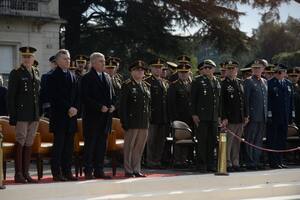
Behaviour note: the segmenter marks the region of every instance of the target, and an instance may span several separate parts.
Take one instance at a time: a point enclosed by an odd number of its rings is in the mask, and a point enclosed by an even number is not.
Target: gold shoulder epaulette
[[[130,79],[126,79],[128,80],[124,81],[124,84],[128,84],[132,82],[132,80]]]
[[[147,85],[149,88],[151,85],[151,84],[144,80],[143,83],[144,81],[145,85]]]

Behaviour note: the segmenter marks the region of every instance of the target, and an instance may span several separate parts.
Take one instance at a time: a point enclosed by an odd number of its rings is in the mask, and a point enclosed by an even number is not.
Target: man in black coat
[[[7,88],[3,86],[3,78],[4,77],[0,76],[0,116],[6,116],[8,115],[7,106]]]
[[[52,68],[49,71],[41,76],[40,94],[39,98],[40,102],[40,115],[42,115],[47,118],[51,117],[50,116],[50,107],[49,94],[49,90],[47,80],[48,82],[48,77],[51,75],[54,70],[56,66],[55,60],[55,56],[51,56],[49,59],[50,68]]]
[[[104,158],[106,150],[107,136],[111,129],[112,119],[112,114],[115,109],[114,103],[115,97],[110,76],[104,72],[105,66],[105,58],[103,54],[96,52],[90,55],[91,69],[87,74],[83,76],[81,84],[83,111],[83,132],[85,145],[84,148],[84,155],[85,177],[86,179],[99,178],[111,178],[105,175],[103,170],[104,164]]]
[[[51,169],[54,181],[58,181],[77,180],[72,174],[71,168],[72,164],[72,158],[74,142],[74,135],[77,129],[77,114],[79,105],[78,90],[75,76],[69,71],[70,61],[70,55],[68,51],[64,49],[60,49],[56,55],[56,59],[57,67],[49,77],[48,79],[49,89],[49,96],[51,107],[50,125],[50,129],[54,134],[54,139],[52,152]]]

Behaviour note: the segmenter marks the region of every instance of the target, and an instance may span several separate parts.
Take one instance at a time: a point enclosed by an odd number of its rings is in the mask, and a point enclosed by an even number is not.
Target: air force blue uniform
[[[249,142],[257,146],[262,146],[263,142],[263,137],[265,134],[265,128],[267,116],[267,105],[268,101],[267,88],[267,81],[262,78],[257,78],[256,75],[248,78],[244,81],[245,97],[246,112],[249,113],[249,122],[245,128],[245,139]],[[258,167],[261,154],[261,151],[248,145],[247,144],[246,150],[248,157],[248,166],[252,168]]]
[[[267,139],[267,143],[269,148],[279,150],[286,148],[286,140],[287,136],[288,124],[292,123],[293,119],[295,116],[293,97],[293,86],[291,82],[286,79],[280,80],[276,78],[272,78],[272,79],[268,81],[268,116]],[[275,153],[269,152],[269,163],[271,167],[277,167],[282,164],[282,153]]]

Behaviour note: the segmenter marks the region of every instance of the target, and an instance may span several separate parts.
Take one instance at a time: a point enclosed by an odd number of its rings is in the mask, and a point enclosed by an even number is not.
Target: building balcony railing
[[[47,5],[47,3],[52,0],[0,0],[0,15],[13,16],[37,17],[55,18],[59,18],[58,15],[54,16],[48,12]]]

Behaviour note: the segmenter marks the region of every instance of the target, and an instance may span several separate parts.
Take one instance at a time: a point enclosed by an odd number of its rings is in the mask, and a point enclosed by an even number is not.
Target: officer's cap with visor
[[[185,55],[182,55],[178,57],[177,60],[179,64],[182,63],[190,63],[191,62],[191,58]]]
[[[140,69],[147,70],[147,68],[146,63],[142,60],[138,60],[134,62],[129,66],[129,71],[134,71],[132,70]]]
[[[235,68],[239,66],[239,64],[236,60],[230,59],[232,60],[227,60],[224,64],[226,68],[227,69],[231,69]]]
[[[197,68],[201,70],[201,69],[208,68],[216,68],[216,66],[215,62],[209,59],[208,59],[204,60],[204,61],[199,63]]]
[[[106,60],[105,64],[105,68],[116,68],[118,64],[114,59],[110,59],[110,58]]]
[[[36,48],[28,46],[26,47],[20,47],[19,50],[21,52],[21,56],[34,56],[34,53],[37,51]]]
[[[300,72],[300,71],[299,67],[291,67],[287,69],[287,72],[288,76],[299,76]]]
[[[177,71],[180,72],[189,72],[192,67],[189,63],[180,63],[177,67]]]
[[[161,58],[157,58],[153,60],[149,63],[150,68],[151,67],[156,67],[161,68],[165,66],[165,61]]]
[[[256,60],[252,63],[251,68],[256,68],[267,67],[268,66],[268,62],[264,59],[258,59]]]
[[[286,72],[287,71],[287,67],[283,64],[280,63],[276,64],[275,63],[274,72],[277,73]]]

